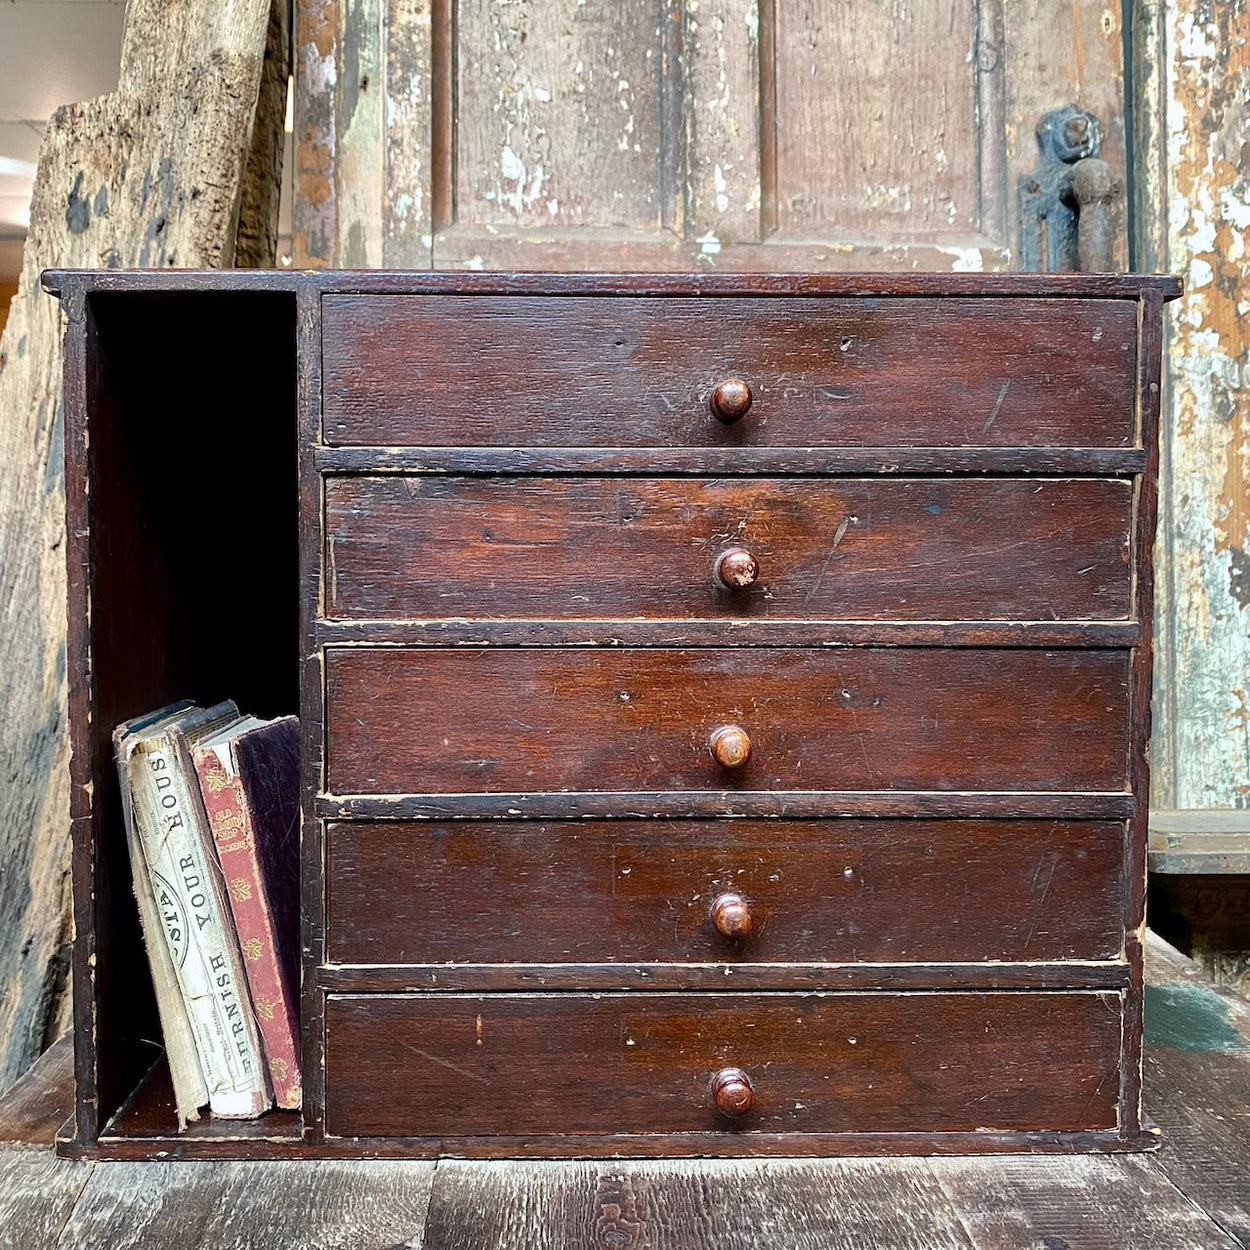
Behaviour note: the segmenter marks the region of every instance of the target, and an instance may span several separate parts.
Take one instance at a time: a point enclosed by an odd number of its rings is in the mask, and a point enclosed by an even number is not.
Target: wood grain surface
[[[335,618],[653,618],[965,620],[1115,620],[1129,615],[1132,484],[1122,480],[766,479],[474,478],[390,476],[331,476],[325,481],[326,615]],[[730,548],[746,548],[759,564],[757,580],[733,592],[713,581],[717,557]]]
[[[1242,1250],[1242,1246],[1181,1192],[1174,1190],[1164,1174],[1145,1158],[1122,1158],[1110,1167],[1098,1159],[1048,1160],[1005,1158],[986,1168],[980,1159],[932,1159],[928,1168],[979,1250],[1018,1250],[1022,1247],[1065,1247],[1095,1250]]]
[[[764,1243],[789,1250],[913,1250],[972,1250],[973,1245],[923,1159],[827,1161],[697,1161],[513,1164],[491,1167],[454,1160],[441,1161],[436,1172],[422,1247],[426,1250],[530,1250],[534,1247],[646,1247],[650,1250],[758,1250]],[[534,1211],[542,1211],[540,1242],[535,1239]]]
[[[1019,961],[1113,959],[1123,946],[1124,825],[1112,822],[875,820],[865,821],[335,822],[327,829],[328,960],[345,964],[685,962]],[[750,937],[736,943],[719,935],[709,915],[713,900],[730,889],[746,898],[752,920]]]
[[[455,1133],[534,1136],[565,1133],[769,1132],[1038,1130],[1087,1130],[1114,1127],[1119,1090],[1120,998],[1115,993],[767,994],[697,994],[329,996],[326,1004],[327,1132],[332,1135],[437,1136]],[[724,1066],[743,1068],[756,1084],[755,1109],[746,1120],[727,1125],[710,1100],[709,1079]]]
[[[50,1144],[73,1111],[73,1035],[67,1032],[49,1047],[8,1092],[0,1103],[0,1142],[12,1142]]]
[[[61,1244],[67,1247],[108,1247],[112,1250],[314,1250],[412,1246],[419,1237],[428,1203],[434,1167],[426,1163],[309,1161],[271,1162],[260,1168],[248,1162],[205,1161],[191,1166],[179,1161],[97,1167],[63,1231]]]
[[[1239,1250],[1242,1244],[1173,1187],[1152,1160],[1088,1158],[1030,1158],[940,1160],[894,1159],[703,1161],[483,1164],[445,1159],[436,1170],[422,1247],[426,1250],[524,1250],[596,1245],[679,1250],[755,1250],[763,1244],[794,1250],[1023,1250]]]
[[[327,785],[335,795],[513,791],[858,790],[1032,790],[1121,791],[1126,783],[1129,653],[1112,651],[854,649],[843,652],[769,648],[582,652],[529,649],[327,648]],[[755,745],[749,765],[733,772],[716,767],[707,746],[715,727],[733,722],[744,726]]]
[[[714,272],[525,271],[301,270],[93,270],[57,268],[43,274],[47,291],[151,291],[155,290],[304,291],[314,295],[417,295],[440,294],[509,295],[716,297],[831,297],[1048,300],[1139,300],[1154,292],[1166,303],[1181,293],[1181,279],[1165,273],[1076,273],[988,272],[790,271],[759,269],[746,274]]]
[[[0,1246],[5,1250],[54,1250],[92,1173],[93,1165],[58,1158],[49,1148],[35,1150],[19,1147],[0,1148]]]
[[[329,444],[596,446],[1078,446],[1121,447],[1133,444],[1137,322],[1135,305],[1120,301],[1038,302],[988,299],[791,300],[784,305],[743,296],[706,303],[685,298],[567,298],[359,297],[328,295],[323,299],[324,435]],[[712,416],[707,397],[730,376],[748,382],[756,399],[748,416],[731,427]]]
[[[1147,1113],[1164,1127],[1164,1148],[1159,1157],[1160,1168],[1185,1195],[1217,1222],[1240,1246],[1250,1246],[1250,1102],[1243,1096],[1250,1078],[1250,1001],[1224,986],[1213,985],[1208,971],[1147,930],[1145,949],[1146,991],[1146,1026],[1144,1068],[1144,1103]]]

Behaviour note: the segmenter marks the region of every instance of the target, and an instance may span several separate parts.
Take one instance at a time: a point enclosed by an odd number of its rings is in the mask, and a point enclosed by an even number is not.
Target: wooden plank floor
[[[1110,1250],[1250,1250],[1250,1003],[1213,989],[1187,960],[1156,940],[1148,954],[1146,1093],[1148,1111],[1164,1130],[1164,1145],[1157,1154],[1132,1156],[740,1161],[481,1163],[86,1163],[57,1160],[49,1145],[68,1108],[69,1050],[64,1041],[46,1055],[0,1105],[0,1246],[24,1250],[254,1250],[541,1250],[545,1247],[639,1250]]]

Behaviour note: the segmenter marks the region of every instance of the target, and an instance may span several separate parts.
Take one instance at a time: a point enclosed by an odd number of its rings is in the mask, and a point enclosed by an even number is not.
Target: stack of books
[[[232,701],[204,709],[183,701],[117,726],[114,741],[133,879],[171,1076],[180,1131],[208,1105],[214,1117],[255,1118],[270,1108],[299,1109],[301,1102],[298,1014],[298,907],[299,771],[298,721],[294,716],[267,721],[241,714]]]

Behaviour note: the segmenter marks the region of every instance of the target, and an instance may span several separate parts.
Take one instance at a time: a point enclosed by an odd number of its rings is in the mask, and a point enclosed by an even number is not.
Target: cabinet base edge
[[[908,1133],[614,1135],[565,1137],[327,1138],[318,1142],[295,1139],[103,1136],[88,1144],[58,1138],[57,1151],[62,1157],[99,1160],[273,1160],[296,1159],[608,1159],[915,1156],[1014,1154],[1087,1154],[1137,1152],[1158,1149],[1160,1132],[1150,1125],[1130,1135],[1113,1131]]]

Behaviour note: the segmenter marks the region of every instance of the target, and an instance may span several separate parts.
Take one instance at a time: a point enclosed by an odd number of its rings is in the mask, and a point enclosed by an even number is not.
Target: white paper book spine
[[[164,929],[161,915],[136,828],[128,783],[130,750],[122,743],[118,759],[128,850],[131,864],[133,887],[136,898],[156,996],[158,1010],[175,1097],[175,1110],[180,1131],[188,1121],[198,1119],[198,1109],[210,1102],[194,1031],[191,1025]]]
[[[222,910],[190,809],[191,800],[172,745],[164,736],[139,743],[131,758],[131,788],[138,830],[167,940],[195,1036],[214,1115],[238,1118],[255,1116],[270,1103],[249,999],[236,971],[238,960],[229,946],[234,936],[223,924]]]

